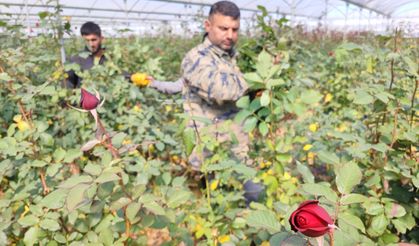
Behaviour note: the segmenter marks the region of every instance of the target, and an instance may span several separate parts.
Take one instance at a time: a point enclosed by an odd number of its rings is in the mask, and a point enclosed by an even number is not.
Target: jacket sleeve
[[[160,92],[168,94],[172,94],[179,93],[182,91],[183,85],[183,79],[181,78],[176,81],[173,82],[169,81],[162,81],[154,80],[150,85],[150,87],[155,89]]]
[[[79,78],[73,69],[72,69],[68,71],[66,71],[67,75],[67,77],[64,81],[63,83],[63,87],[66,88],[72,89],[80,87],[80,76]],[[73,63],[81,65],[77,62],[77,58],[75,57],[71,57],[70,59],[70,63]]]
[[[182,62],[182,73],[186,84],[191,90],[196,92],[201,98],[208,102],[221,105],[226,102],[236,101],[247,92],[248,87],[240,71],[234,65],[221,62],[216,62],[213,58],[205,56],[201,56],[198,54],[195,56],[188,54]]]

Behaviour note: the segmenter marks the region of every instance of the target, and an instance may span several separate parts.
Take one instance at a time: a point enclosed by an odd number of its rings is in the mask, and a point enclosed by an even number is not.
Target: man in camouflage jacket
[[[206,36],[203,42],[188,52],[182,62],[182,76],[184,85],[182,93],[185,101],[184,106],[185,113],[190,116],[188,127],[193,127],[198,136],[204,132],[212,134],[220,142],[231,140],[231,133],[233,133],[239,142],[232,149],[234,154],[240,161],[247,162],[248,142],[248,135],[242,131],[241,125],[231,122],[238,110],[235,105],[236,101],[242,96],[247,94],[248,86],[241,73],[236,65],[236,54],[234,46],[238,39],[238,33],[240,25],[240,11],[234,3],[226,1],[221,1],[212,5],[209,16],[205,23]],[[199,151],[194,150],[188,159],[194,169],[199,170],[203,160],[207,154],[197,153]],[[207,127],[199,118],[203,118],[211,120],[214,123]],[[223,132],[221,129],[224,123],[228,124],[228,128],[229,132]]]

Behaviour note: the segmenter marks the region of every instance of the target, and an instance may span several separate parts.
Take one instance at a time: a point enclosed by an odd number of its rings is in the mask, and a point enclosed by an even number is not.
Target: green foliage
[[[379,37],[369,37],[360,42],[355,39],[340,41],[328,36],[317,37],[286,26],[284,20],[276,21],[275,27],[269,24],[267,12],[262,9],[256,36],[241,41],[239,64],[252,91],[237,102],[240,111],[234,120],[242,122],[252,141],[250,156],[255,165],[247,166],[230,157],[231,143],[220,143],[205,134],[198,140],[193,131],[184,129],[185,116],[181,114],[182,101],[179,96],[165,96],[149,88],[139,88],[127,82],[121,74],[127,72],[146,72],[159,79],[177,79],[181,60],[185,52],[199,42],[199,37],[187,40],[175,37],[106,39],[108,64],[82,72],[75,65],[61,64],[59,38],[69,25],[54,23],[55,13],[41,12],[42,27],[51,28],[51,32],[26,40],[19,27],[0,22],[8,38],[1,36],[0,53],[0,102],[2,106],[0,136],[0,242],[30,245],[58,244],[157,245],[163,242],[152,241],[155,234],[169,243],[191,245],[251,245],[252,241],[258,245],[269,242],[273,245],[300,245],[308,242],[301,235],[291,232],[288,217],[301,201],[317,198],[331,215],[339,229],[335,230],[335,245],[387,245],[401,241],[416,243],[418,206],[415,200],[419,182],[417,171],[417,117],[418,57],[417,40],[403,38],[399,33],[382,41]],[[98,111],[116,154],[110,151],[109,141],[95,138],[94,120],[89,114],[81,113],[66,106],[79,104],[79,91],[61,89],[65,69],[74,68],[83,78],[83,86],[98,90],[107,100]],[[206,179],[205,189],[199,185],[185,161],[194,148],[211,151],[212,155],[205,158],[202,170]],[[251,179],[266,186],[263,199],[247,208],[243,198],[243,181]],[[66,53],[74,54],[83,48],[79,38],[73,37],[65,41]]]

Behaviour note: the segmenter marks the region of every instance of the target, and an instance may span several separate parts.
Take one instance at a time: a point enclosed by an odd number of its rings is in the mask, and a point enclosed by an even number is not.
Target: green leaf
[[[333,165],[339,164],[340,161],[338,156],[336,154],[326,151],[321,151],[317,153],[320,160],[328,164],[335,164]]]
[[[100,184],[113,181],[119,180],[120,178],[117,174],[110,172],[106,172],[105,170],[95,181],[95,182]]]
[[[33,161],[31,166],[34,167],[43,167],[47,165],[48,163],[46,161],[40,160],[35,160]]]
[[[269,105],[269,104],[271,100],[270,96],[270,92],[267,90],[265,90],[265,92],[264,90],[260,99],[260,102],[261,106],[265,106]]]
[[[240,175],[244,180],[253,179],[256,175],[257,171],[253,168],[247,166],[243,164],[237,164],[232,167],[232,171],[234,171]]]
[[[374,149],[381,152],[381,153],[385,153],[388,149],[389,151],[389,147],[386,144],[382,143],[378,143],[380,144],[375,144],[371,146]]]
[[[67,192],[64,191],[60,189],[58,189],[50,193],[41,200],[39,204],[40,205],[44,207],[46,207],[50,209],[58,209],[64,206],[65,198],[67,196]]]
[[[141,204],[136,202],[133,202],[128,205],[126,210],[127,218],[132,222],[134,221],[136,216],[138,212],[141,208]]]
[[[322,94],[314,90],[308,90],[303,93],[302,93],[301,97],[301,101],[306,104],[311,105],[316,103],[320,101],[322,98],[323,97]]]
[[[53,154],[53,159],[54,157],[55,162],[59,162],[64,159],[65,155],[66,155],[66,151],[60,147],[61,148],[56,149]]]
[[[234,119],[235,122],[241,124],[246,118],[252,114],[252,112],[247,110],[241,110],[241,111],[237,113]]]
[[[89,163],[84,167],[83,171],[88,174],[95,176],[100,175],[102,171],[102,170],[101,166],[96,164]]]
[[[164,208],[163,208],[158,204],[154,201],[149,201],[151,202],[144,203],[144,207],[153,213],[153,214],[158,215],[165,215],[165,211]]]
[[[415,219],[412,214],[409,213],[402,217],[397,219],[393,219],[392,222],[396,228],[399,233],[405,234],[407,230],[410,230],[417,225]]]
[[[345,213],[339,213],[338,217],[339,219],[344,221],[349,224],[360,230],[364,233],[365,233],[365,227],[361,219],[354,215],[347,212],[343,212]]]
[[[305,183],[314,183],[315,179],[314,176],[310,170],[306,165],[304,165],[297,161],[297,168],[298,172],[302,175],[303,178]]]
[[[368,200],[369,199],[365,196],[359,194],[355,194],[353,193],[351,194],[343,195],[340,201],[342,205],[346,205],[358,203],[362,203]]]
[[[186,128],[183,132],[183,141],[186,148],[186,155],[189,156],[192,152],[195,146],[195,133],[193,129],[191,128]]]
[[[270,238],[269,242],[272,246],[276,245],[285,246],[297,246],[306,245],[307,243],[307,241],[302,237],[293,233],[289,232],[283,232],[276,234]]]
[[[361,105],[364,105],[372,103],[374,100],[374,99],[371,95],[366,92],[362,90],[357,90],[355,94],[355,97],[353,103]]]
[[[5,82],[11,81],[13,80],[7,73],[3,72],[1,73],[0,74],[0,81],[4,81]]]
[[[105,229],[101,231],[99,235],[100,241],[101,242],[106,246],[113,246],[114,244],[114,239],[112,230],[109,228],[105,228]]]
[[[60,225],[57,221],[50,219],[45,219],[40,222],[40,227],[42,227],[44,229],[51,231],[57,231],[61,229]]]
[[[406,215],[406,211],[404,207],[396,203],[388,202],[387,204],[386,202],[384,209],[385,207],[385,213],[388,218],[394,218],[401,217],[405,215]]]
[[[416,77],[417,78],[419,77],[418,72],[419,70],[417,62],[415,62],[407,56],[403,56],[403,59],[408,66],[407,70],[409,74],[410,74]]]
[[[126,133],[120,132],[118,133],[114,136],[112,138],[112,144],[118,148],[121,146],[123,141],[127,135]]]
[[[73,187],[79,184],[84,183],[92,183],[93,180],[91,176],[85,175],[81,175],[79,176],[73,176],[58,186],[60,188],[64,189],[68,189]]]
[[[244,77],[246,81],[252,82],[263,83],[263,79],[256,73],[252,72],[253,73],[248,73],[244,74]]]
[[[32,227],[27,231],[26,232],[24,236],[23,242],[24,242],[26,246],[31,246],[37,243],[38,241],[38,237],[40,233],[40,231],[39,227]]]
[[[241,97],[236,103],[236,106],[239,108],[248,108],[250,104],[250,100],[249,96],[245,96]]]
[[[356,240],[353,238],[359,235],[361,235],[355,227],[352,227],[348,225],[347,224],[345,229],[347,230],[351,228],[352,230],[348,233],[347,231],[339,230],[334,230],[335,245],[344,246],[351,246],[358,245],[358,240]],[[375,246],[374,244],[370,245],[371,244],[362,244],[362,246]]]
[[[268,80],[268,81],[266,85],[268,90],[272,89],[272,87],[273,87],[285,84],[285,81],[282,79],[272,79]]]
[[[269,71],[272,66],[273,66],[272,59],[271,55],[264,50],[262,50],[258,57],[258,61],[255,66],[258,74],[263,78],[267,78],[269,75]]]
[[[78,158],[82,156],[83,152],[78,149],[71,149],[67,151],[65,155],[64,162],[67,163],[71,162]]]
[[[368,229],[368,233],[372,236],[379,236],[383,234],[386,229],[387,225],[388,227],[389,222],[385,215],[383,214],[381,214],[377,216],[372,217],[371,223]]]
[[[370,215],[375,215],[382,214],[384,211],[384,206],[378,203],[373,203],[371,204],[364,204],[364,206],[366,209],[366,211],[365,212]]]
[[[246,119],[243,126],[243,130],[246,132],[250,132],[255,128],[258,121],[259,120],[255,117],[251,117],[247,119]]]
[[[18,222],[23,227],[27,227],[35,225],[39,222],[39,218],[31,214],[29,215],[28,215],[19,219]]]
[[[41,20],[45,19],[45,18],[50,15],[52,14],[47,11],[41,11],[43,12],[39,12],[38,15],[39,16]]]
[[[341,194],[350,194],[354,187],[360,183],[362,178],[362,173],[359,167],[356,163],[352,162],[348,162],[350,163],[343,164],[339,167],[335,167],[336,179],[336,184],[338,189]]]
[[[227,161],[229,160],[219,163],[210,165],[206,167],[205,171],[213,172],[216,171],[225,170],[233,167],[236,163],[233,161]]]
[[[180,191],[173,192],[169,198],[167,204],[168,207],[171,208],[176,208],[182,204],[183,204],[191,198],[191,193],[187,191],[183,190],[178,190]]]
[[[115,211],[118,210],[131,203],[131,200],[129,198],[125,197],[122,197],[112,203],[110,207],[110,211],[111,210]]]
[[[70,212],[79,207],[83,205],[86,201],[86,199],[84,195],[85,191],[91,186],[88,184],[78,184],[71,189],[67,196],[66,202],[67,208]]]
[[[318,184],[303,184],[302,187],[304,191],[312,195],[317,196],[323,196],[328,200],[334,202],[335,202],[338,200],[338,196],[337,195],[331,188],[324,185]]]
[[[261,122],[258,127],[259,128],[259,132],[263,135],[261,136],[266,136],[269,131],[268,124],[267,126],[266,122]]]
[[[251,211],[249,215],[248,215],[246,219],[246,223],[251,227],[253,227],[259,229],[264,229],[268,230],[271,234],[279,232],[281,228],[281,225],[274,212],[267,210],[257,210],[255,211]]]

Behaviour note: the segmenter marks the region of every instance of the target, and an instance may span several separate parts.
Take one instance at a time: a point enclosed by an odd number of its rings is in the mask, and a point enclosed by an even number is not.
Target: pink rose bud
[[[309,200],[302,203],[290,216],[289,221],[292,230],[297,232],[298,231],[307,236],[312,237],[318,237],[323,235],[329,232],[333,227],[333,222],[330,216],[323,207],[318,205],[319,202],[315,200]]]
[[[81,94],[80,107],[81,107],[86,110],[92,110],[96,108],[100,102],[98,98],[97,97],[86,90],[82,88],[81,89]]]

